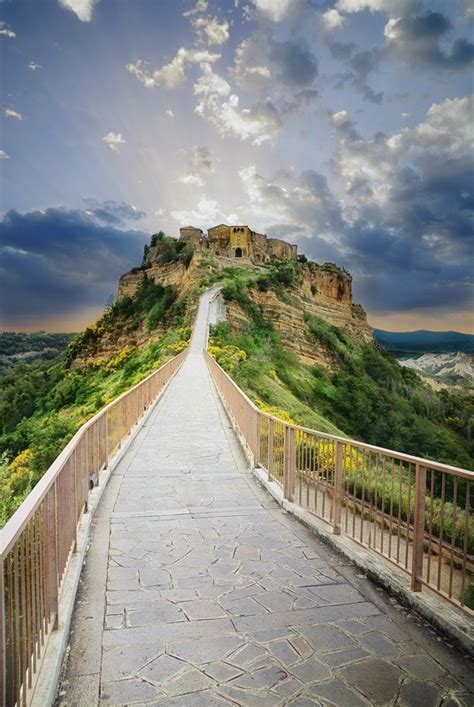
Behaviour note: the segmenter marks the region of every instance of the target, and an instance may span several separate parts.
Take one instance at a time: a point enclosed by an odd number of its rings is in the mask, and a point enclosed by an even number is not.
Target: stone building
[[[180,227],[180,239],[202,248],[207,248],[217,255],[232,258],[244,258],[258,262],[267,262],[277,259],[282,260],[286,259],[295,261],[297,257],[297,246],[278,239],[267,238],[266,234],[261,234],[252,230],[246,225],[234,225],[220,224],[208,229],[207,237],[201,229],[192,226]]]

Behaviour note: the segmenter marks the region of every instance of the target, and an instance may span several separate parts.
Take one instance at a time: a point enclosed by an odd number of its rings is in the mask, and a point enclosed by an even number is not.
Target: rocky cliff
[[[336,364],[332,356],[311,338],[308,323],[308,317],[317,317],[341,329],[354,340],[360,343],[372,343],[372,328],[367,324],[366,314],[362,307],[352,303],[352,278],[347,272],[332,264],[320,265],[310,262],[296,264],[298,277],[296,285],[285,288],[268,288],[264,291],[257,286],[250,286],[247,292],[262,316],[280,334],[283,344],[293,350],[304,363],[321,365],[327,369],[334,369]],[[228,268],[233,266],[234,262],[228,258],[219,258],[210,253],[196,250],[186,265],[178,261],[162,263],[163,255],[159,248],[146,254],[143,265],[123,275],[119,282],[118,297],[133,296],[145,277],[160,285],[173,287],[181,295],[196,293],[207,281],[217,282],[221,273],[224,280]],[[228,302],[226,306],[227,319],[231,327],[241,331],[245,328],[247,319],[245,312],[236,302]],[[256,279],[268,272],[268,268],[258,265],[246,265],[247,269],[255,273]],[[235,264],[240,270],[243,264],[235,260]]]

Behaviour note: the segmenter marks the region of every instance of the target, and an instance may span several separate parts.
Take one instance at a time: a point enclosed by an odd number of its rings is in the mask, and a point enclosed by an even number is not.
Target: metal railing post
[[[274,457],[273,443],[274,441],[273,437],[274,433],[274,421],[271,417],[267,418],[268,422],[268,427],[267,425],[268,433],[267,447],[268,459],[268,465],[267,465],[269,480],[273,479]]]
[[[296,446],[295,431],[293,427],[286,426],[284,443],[285,447],[284,470],[284,497],[292,503],[294,499],[295,485],[296,463]]]
[[[344,446],[342,442],[338,441],[336,443],[335,468],[333,498],[333,534],[339,535],[341,531],[342,492],[343,480],[343,464]]]
[[[104,417],[104,434],[105,438],[104,449],[104,469],[108,469],[109,460],[108,439],[108,429],[109,425],[108,418],[108,414],[109,413],[105,412]]]
[[[46,527],[45,538],[45,547],[47,562],[46,570],[47,574],[48,597],[49,613],[54,615],[54,620],[52,626],[53,630],[58,629],[58,557],[56,501],[56,484],[54,484],[45,499],[45,523]]]
[[[415,491],[414,508],[413,543],[412,567],[411,580],[411,591],[417,592],[422,590],[422,585],[421,578],[423,571],[423,551],[425,511],[426,477],[426,467],[416,463]],[[410,538],[408,534],[407,541]]]

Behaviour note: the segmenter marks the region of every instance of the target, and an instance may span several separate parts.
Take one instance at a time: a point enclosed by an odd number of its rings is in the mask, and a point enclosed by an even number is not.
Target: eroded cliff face
[[[311,337],[307,321],[307,315],[320,318],[332,325],[341,328],[346,334],[359,343],[373,343],[372,330],[367,321],[366,314],[362,307],[352,303],[352,278],[348,273],[332,265],[320,266],[312,263],[298,265],[300,282],[297,286],[278,293],[273,289],[262,291],[255,287],[249,288],[248,294],[263,316],[281,336],[282,343],[296,353],[302,362],[311,365],[320,365],[329,370],[337,369],[337,362],[331,354]],[[181,295],[196,289],[198,281],[210,273],[233,264],[229,259],[222,259],[197,251],[187,268],[179,262],[165,263],[151,262],[122,276],[119,284],[118,297],[132,296],[145,276],[162,285],[172,285]],[[245,327],[249,317],[236,302],[228,302],[225,307],[227,320],[231,327],[241,332]],[[243,266],[237,262],[236,266]]]
[[[280,335],[283,345],[294,351],[302,362],[311,365],[319,365],[328,370],[333,371],[339,368],[336,359],[324,346],[313,340],[304,315],[316,316],[331,324],[340,328],[356,342],[368,344],[372,343],[372,328],[367,324],[366,315],[363,309],[356,305],[345,304],[320,294],[310,297],[292,292],[284,302],[274,291],[261,292],[253,289],[248,292],[252,300],[257,306],[264,319],[269,322]],[[226,306],[227,321],[232,328],[243,331],[248,319],[243,309],[236,302],[228,302]]]

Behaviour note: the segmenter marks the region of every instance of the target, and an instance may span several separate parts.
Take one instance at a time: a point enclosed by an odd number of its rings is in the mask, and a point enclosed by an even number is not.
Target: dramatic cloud
[[[8,117],[16,119],[21,121],[23,116],[10,105],[8,104],[4,104],[3,106],[3,110],[5,117]]]
[[[134,63],[127,65],[127,70],[134,75],[148,88],[156,87],[162,84],[171,89],[178,88],[186,79],[185,69],[194,64],[199,64],[208,66],[218,60],[221,55],[198,49],[186,49],[181,47],[172,61],[160,68],[152,71],[151,73],[145,69],[147,63],[143,60],[139,59]]]
[[[449,35],[454,28],[450,20],[444,13],[424,8],[420,0],[337,0],[336,10],[347,13],[355,13],[365,10],[384,13],[389,16],[384,32],[387,50],[400,60],[412,66],[415,64],[421,67],[433,70],[461,70],[471,66],[474,60],[474,44],[464,38],[457,38],[449,47]]]
[[[0,160],[5,159],[9,159],[10,157],[4,150],[0,149]]]
[[[146,213],[137,209],[136,207],[125,202],[119,202],[111,200],[102,202],[90,197],[84,197],[83,201],[86,208],[86,215],[94,218],[99,222],[115,226],[125,226],[130,221],[137,221],[147,216]]]
[[[0,312],[3,326],[26,326],[37,325],[45,318],[62,315],[74,315],[86,308],[101,307],[116,290],[118,277],[140,261],[144,243],[148,241],[148,235],[138,231],[123,231],[108,225],[100,225],[95,218],[82,211],[50,208],[45,211],[33,211],[22,214],[12,210],[6,214],[0,224]]]
[[[4,36],[10,38],[14,38],[16,37],[16,33],[10,29],[9,30],[9,25],[5,22],[4,21],[0,21],[0,36]]]
[[[452,28],[450,20],[443,14],[427,10],[416,14],[408,14],[404,16],[390,19],[386,25],[384,33],[386,38],[388,47],[401,59],[410,64],[416,63],[430,68],[434,70],[444,69],[449,70],[461,70],[471,65],[474,60],[474,44],[464,39],[458,37],[450,47],[445,49],[443,45]]]
[[[116,133],[110,132],[102,138],[103,141],[109,148],[111,150],[118,153],[121,150],[119,149],[121,145],[126,144],[126,142],[121,133]]]
[[[253,166],[242,169],[240,175],[246,196],[262,228],[273,235],[284,235],[298,242],[304,251],[318,260],[332,260],[346,266],[355,276],[356,294],[376,313],[407,311],[469,309],[473,294],[472,269],[473,246],[470,237],[474,212],[474,171],[470,157],[473,148],[472,119],[474,101],[472,96],[432,105],[427,113],[425,121],[390,137],[380,134],[371,141],[363,140],[355,131],[347,112],[342,111],[332,114],[331,121],[338,134],[342,136],[336,168],[346,187],[345,199],[337,198],[330,189],[324,176],[310,170],[303,173],[293,186],[285,187],[258,174]]]
[[[84,22],[90,22],[92,17],[92,12],[94,7],[100,0],[59,0],[59,5],[66,9],[74,12],[79,19]]]
[[[210,45],[223,45],[229,38],[229,23],[225,20],[221,24],[215,16],[214,18],[199,18],[193,19],[192,24],[200,39],[202,41]]]

